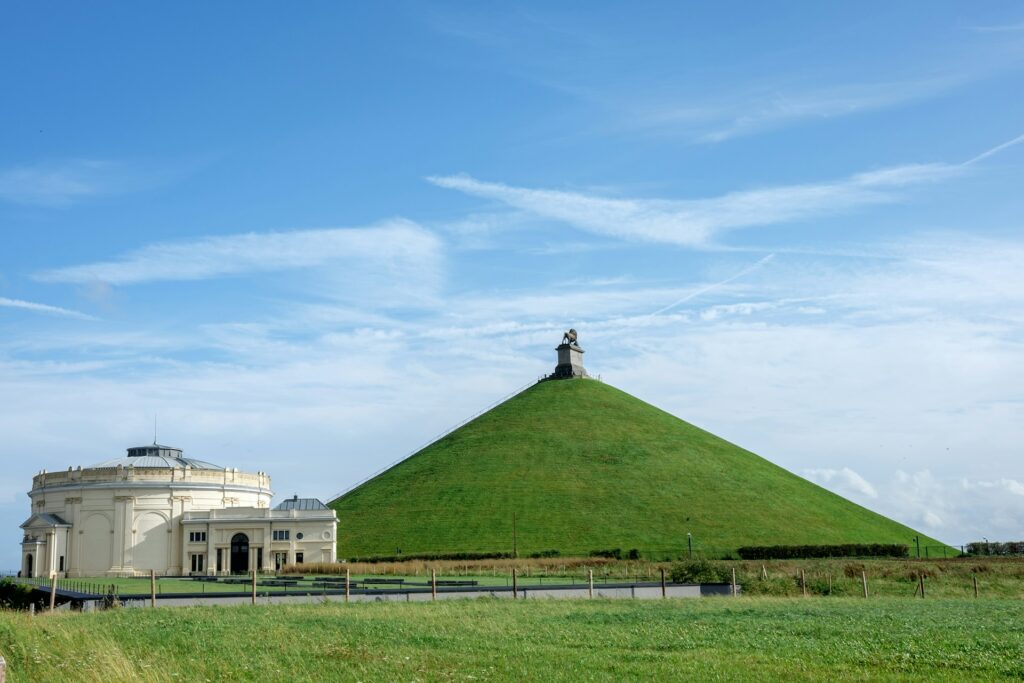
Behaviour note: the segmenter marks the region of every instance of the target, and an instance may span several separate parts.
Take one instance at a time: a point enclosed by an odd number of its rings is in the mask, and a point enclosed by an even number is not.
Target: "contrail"
[[[16,308],[70,317],[85,320],[99,320],[95,317],[81,312],[50,305],[9,298],[0,297],[0,307],[5,307]]]
[[[1024,141],[1024,134],[1023,134],[1011,140],[996,146],[962,163],[961,166],[968,166],[991,156],[1005,149],[1018,144]]]
[[[681,304],[686,302],[746,275],[761,267],[770,261],[775,257],[776,253],[771,253],[763,258],[726,279],[709,285],[690,293],[669,305],[657,310],[650,314],[651,317],[661,314]]]

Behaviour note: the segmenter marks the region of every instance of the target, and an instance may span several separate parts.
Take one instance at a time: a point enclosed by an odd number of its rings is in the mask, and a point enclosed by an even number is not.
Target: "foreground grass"
[[[0,652],[8,659],[12,681],[431,680],[652,680],[656,679],[803,680],[975,680],[1024,677],[1024,602],[992,600],[719,599],[652,601],[461,601],[416,604],[386,603],[133,610],[31,617],[0,612]]]

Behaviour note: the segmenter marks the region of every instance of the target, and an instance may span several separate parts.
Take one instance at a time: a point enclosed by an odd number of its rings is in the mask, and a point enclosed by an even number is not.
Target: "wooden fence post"
[[[973,578],[973,583],[974,597],[977,598],[979,597],[978,582],[976,574]]]
[[[593,570],[590,568],[588,578],[588,594],[590,598],[593,598],[594,591]]]
[[[803,597],[807,597],[807,591],[805,574],[805,570],[801,568],[800,575],[802,593]]]
[[[151,570],[150,582],[151,594],[151,607],[156,608],[156,583],[155,570]]]
[[[350,594],[350,568],[346,567],[345,584],[345,603],[349,602]]]
[[[828,573],[828,595],[832,596],[832,578],[831,573]]]
[[[738,595],[736,579],[736,570],[734,566],[732,569],[732,575],[731,592],[733,597],[737,597]]]
[[[55,609],[57,586],[57,577],[55,573],[51,577],[51,587],[49,603],[49,611],[53,612]]]
[[[513,566],[512,571],[512,579],[513,599],[518,599],[518,577],[517,568]]]
[[[255,605],[257,601],[257,572],[254,568],[252,571],[252,583],[251,590],[252,594],[251,598],[252,600],[252,604]]]
[[[662,597],[665,598],[667,597],[666,579],[664,567],[660,567],[661,589]]]
[[[431,588],[432,600],[437,600],[437,590],[436,573],[436,569],[431,568]]]
[[[866,577],[866,571],[862,571],[862,576],[863,594],[864,598],[868,598],[868,585]]]
[[[925,598],[925,591],[924,576],[922,572],[919,576],[919,580],[921,599]]]
[[[0,683],[5,683],[6,679],[6,663],[3,657],[0,655]]]

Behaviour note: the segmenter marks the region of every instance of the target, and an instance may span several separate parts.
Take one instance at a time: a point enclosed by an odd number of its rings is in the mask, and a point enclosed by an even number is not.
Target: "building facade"
[[[32,515],[20,526],[24,531],[21,572],[25,576],[108,576],[148,574],[151,570],[160,575],[205,575],[246,572],[255,569],[271,571],[285,564],[336,561],[336,513],[314,499],[292,498],[271,510],[272,490],[269,476],[264,472],[250,473],[184,457],[180,449],[155,444],[128,449],[128,456],[60,472],[42,472],[35,476],[30,493]]]

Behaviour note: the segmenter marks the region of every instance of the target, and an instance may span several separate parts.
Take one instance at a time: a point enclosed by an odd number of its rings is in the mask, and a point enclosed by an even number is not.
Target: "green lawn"
[[[976,600],[718,598],[699,600],[634,601],[507,601],[485,600],[426,603],[380,603],[134,610],[30,617],[19,613],[0,613],[0,652],[9,660],[11,681],[345,681],[444,680],[548,681],[695,680],[987,680],[1024,678],[1024,601]]]
[[[649,558],[677,557],[686,551],[689,532],[696,554],[721,555],[743,545],[860,543],[897,543],[911,545],[918,532],[844,499],[789,472],[756,455],[599,381],[570,380],[539,383],[443,438],[364,485],[330,503],[339,514],[338,551],[342,558],[433,552],[511,552],[515,543],[520,556],[553,549],[565,556],[603,549],[640,549]],[[922,545],[941,555],[942,543],[921,535]]]

